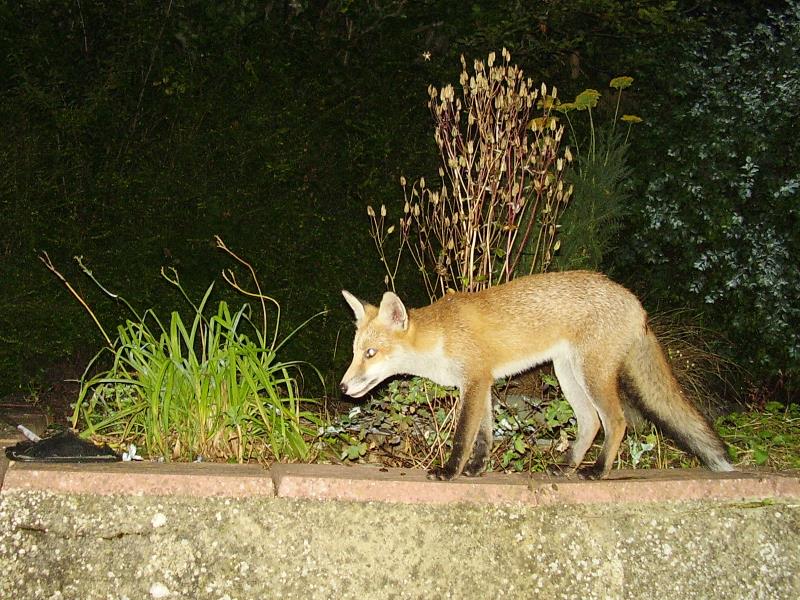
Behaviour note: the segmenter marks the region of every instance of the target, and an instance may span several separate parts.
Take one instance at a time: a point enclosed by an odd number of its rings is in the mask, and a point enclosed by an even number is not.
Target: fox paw
[[[480,476],[483,472],[485,468],[485,459],[481,459],[477,460],[469,460],[462,471],[462,475],[469,477],[475,477]]]
[[[554,476],[566,477],[572,475],[575,471],[574,467],[569,466],[568,464],[562,463],[555,463],[547,466],[546,471],[549,475]]]
[[[470,468],[468,464],[462,471],[462,475],[469,477],[478,477],[483,474],[484,468],[482,465],[475,468]]]
[[[606,475],[602,466],[603,465],[595,465],[590,466],[581,468],[577,470],[577,473],[580,478],[588,480],[596,480],[603,479]]]
[[[444,467],[436,467],[429,470],[427,474],[427,478],[431,480],[448,481],[453,479],[457,474],[455,469],[449,468],[446,466]]]

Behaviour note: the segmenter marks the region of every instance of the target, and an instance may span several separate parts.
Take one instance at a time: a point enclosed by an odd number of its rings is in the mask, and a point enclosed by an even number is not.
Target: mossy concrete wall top
[[[72,598],[86,600],[113,598],[194,598],[198,599],[297,598],[795,598],[800,597],[800,506],[795,502],[693,502],[551,506],[467,504],[442,505],[308,500],[265,497],[235,498],[147,497],[58,494],[35,490],[11,490],[0,495],[0,598]]]

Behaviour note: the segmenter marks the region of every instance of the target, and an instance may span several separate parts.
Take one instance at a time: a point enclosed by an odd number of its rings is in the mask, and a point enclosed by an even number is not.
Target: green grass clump
[[[167,460],[260,461],[309,459],[320,424],[318,415],[304,407],[312,400],[301,397],[299,385],[306,362],[278,360],[279,350],[306,322],[279,341],[280,306],[274,300],[262,294],[252,269],[217,240],[219,246],[251,270],[258,292],[243,291],[230,270],[224,273],[225,279],[238,290],[259,300],[264,318],[260,328],[251,319],[251,308],[247,303],[234,312],[221,300],[212,313],[209,309],[212,283],[197,306],[186,295],[174,271],[163,276],[177,287],[192,307],[194,316],[187,322],[174,310],[167,321],[163,321],[150,309],[141,316],[122,298],[135,317],[117,328],[117,337],[112,342],[95,319],[108,343],[90,362],[83,377],[81,390],[72,415],[72,427],[82,426],[82,436],[105,441],[121,448],[134,443],[145,456]],[[278,312],[274,331],[268,336],[266,302],[274,303]],[[92,275],[78,260],[86,273],[107,293]],[[99,373],[88,375],[103,364]],[[87,309],[87,304],[73,292]]]

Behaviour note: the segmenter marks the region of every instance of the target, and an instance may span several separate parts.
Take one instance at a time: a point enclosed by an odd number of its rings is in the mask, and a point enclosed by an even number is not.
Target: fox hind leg
[[[548,472],[552,474],[559,474],[565,471],[573,471],[579,467],[586,453],[591,446],[600,428],[600,420],[596,409],[584,386],[583,377],[579,369],[573,366],[568,358],[553,360],[555,373],[562,391],[566,399],[575,413],[577,424],[577,437],[570,445],[561,462],[548,468]]]
[[[605,376],[587,377],[587,390],[602,423],[604,434],[604,442],[599,456],[593,465],[579,469],[578,474],[582,477],[588,479],[601,479],[607,476],[617,455],[626,430],[626,422],[619,394],[617,371],[604,369]]]

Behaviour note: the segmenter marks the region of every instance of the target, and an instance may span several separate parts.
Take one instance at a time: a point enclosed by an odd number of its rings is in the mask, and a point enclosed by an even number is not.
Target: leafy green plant
[[[800,469],[800,405],[795,403],[787,405],[777,402],[768,402],[762,407],[752,407],[742,411],[729,413],[715,420],[715,428],[728,446],[730,456],[738,468],[759,467],[777,470]],[[698,459],[679,448],[670,440],[662,437],[651,423],[640,431],[629,431],[626,444],[622,446],[617,466],[621,468],[649,468],[700,467]]]
[[[729,414],[717,420],[717,426],[723,439],[728,443],[738,463],[743,466],[748,465],[767,467],[775,469],[800,469],[800,404],[792,403],[787,405],[777,402],[768,402],[762,407],[753,407],[747,411]]]
[[[390,382],[382,395],[374,397],[365,404],[355,406],[321,431],[322,441],[334,448],[340,460],[410,468],[428,468],[446,454],[451,444],[456,407],[454,392],[418,378]],[[575,420],[571,409],[561,393],[556,379],[547,373],[536,371],[530,378],[538,383],[520,391],[515,381],[494,399],[494,445],[488,466],[489,470],[509,472],[541,472],[558,459],[575,433]],[[800,469],[800,405],[771,402],[765,406],[727,415],[717,419],[715,427],[729,446],[732,458],[740,468],[750,465],[779,469]],[[682,450],[671,440],[662,436],[654,424],[647,422],[641,427],[629,429],[615,464],[617,468],[641,469],[688,468],[701,466],[698,459]],[[598,441],[586,456],[587,463],[595,460],[602,446]]]
[[[324,439],[338,449],[340,460],[375,462],[392,466],[426,469],[445,458],[452,443],[457,407],[457,392],[434,384],[422,378],[412,378],[407,380],[394,380],[387,385],[383,394],[375,396],[364,405],[355,406],[323,431]],[[566,446],[568,435],[574,434],[574,420],[572,412],[556,386],[547,391],[547,399],[505,395],[497,398],[494,404],[495,442],[489,464],[490,469],[509,471],[542,471]]]
[[[323,437],[339,449],[338,453],[341,460],[357,460],[376,461],[393,466],[428,468],[437,460],[442,461],[450,444],[454,428],[455,404],[453,395],[457,393],[421,378],[412,378],[407,380],[394,379],[385,387],[385,393],[372,398],[364,405],[355,406],[345,415],[339,416],[333,424],[324,429]]]
[[[634,436],[628,436],[627,439],[631,465],[636,468],[642,460],[643,455],[651,451],[655,448],[657,438],[654,434],[649,434],[644,441],[638,439]]]
[[[561,393],[557,379],[545,369],[537,369],[520,378],[513,378],[501,385],[495,394],[494,415],[496,426],[494,430],[495,443],[489,467],[507,471],[544,471],[548,465],[553,463],[566,448],[569,442],[569,437],[575,434],[575,421],[573,412]]]
[[[301,396],[298,380],[303,362],[277,360],[282,347],[308,320],[284,338],[279,340],[280,308],[272,298],[262,294],[252,267],[233,253],[217,238],[217,246],[251,270],[257,292],[243,290],[230,270],[222,274],[233,287],[260,302],[263,320],[260,327],[253,323],[249,304],[234,311],[222,300],[213,312],[208,309],[213,283],[197,305],[186,294],[174,269],[161,275],[179,290],[191,307],[194,316],[187,322],[174,310],[165,322],[150,309],[140,315],[128,302],[119,297],[135,317],[117,327],[117,337],[112,342],[90,308],[58,272],[45,254],[42,258],[89,311],[108,343],[87,366],[72,417],[72,425],[84,424],[82,435],[112,442],[115,446],[137,445],[146,455],[171,460],[262,460],[303,460],[309,457],[320,420],[316,414],[303,407],[310,400]],[[267,332],[267,302],[274,304],[278,312],[271,336]],[[80,267],[106,294],[119,298],[104,288],[78,257]],[[108,359],[111,366],[92,376],[88,373]]]

